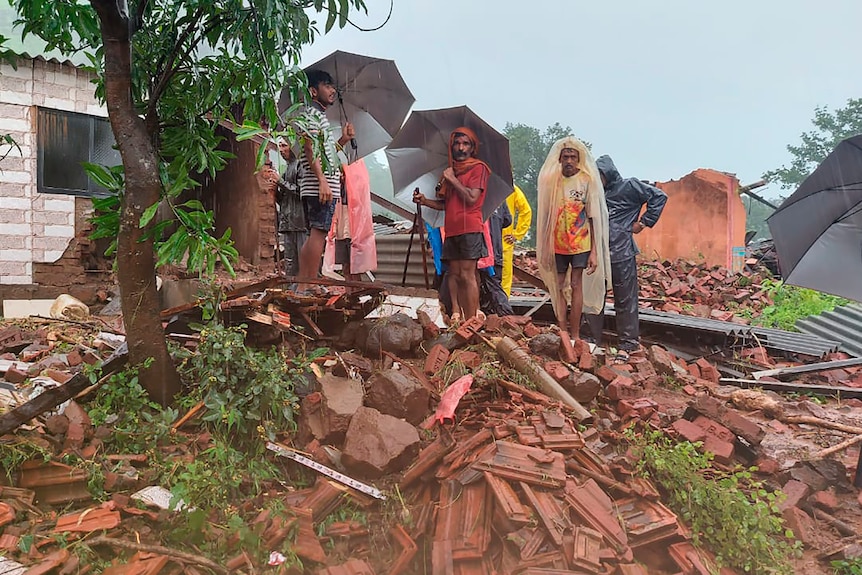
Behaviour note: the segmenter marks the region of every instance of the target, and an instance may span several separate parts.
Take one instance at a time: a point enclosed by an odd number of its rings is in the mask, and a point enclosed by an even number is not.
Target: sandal
[[[624,350],[618,350],[616,354],[614,355],[613,360],[614,365],[620,365],[625,364],[629,362],[630,357],[628,352]]]

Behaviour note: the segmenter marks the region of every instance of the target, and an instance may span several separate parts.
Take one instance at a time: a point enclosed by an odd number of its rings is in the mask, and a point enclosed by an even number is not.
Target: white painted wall
[[[108,111],[95,99],[92,75],[71,65],[54,61],[19,59],[17,70],[5,63],[0,64],[0,134],[10,133],[21,147],[21,155],[15,149],[0,164],[0,284],[32,284],[33,262],[52,263],[61,257],[75,233],[75,197],[56,194],[41,194],[36,191],[37,166],[36,133],[36,106],[106,117]]]

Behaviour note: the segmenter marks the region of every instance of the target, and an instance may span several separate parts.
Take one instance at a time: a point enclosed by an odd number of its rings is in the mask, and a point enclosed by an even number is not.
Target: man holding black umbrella
[[[417,204],[445,211],[445,238],[442,258],[448,265],[447,280],[452,300],[451,322],[455,324],[476,316],[479,310],[479,287],[477,279],[477,261],[488,254],[483,232],[484,228],[482,212],[490,171],[489,166],[477,158],[479,142],[473,130],[463,126],[455,129],[449,136],[449,165],[443,172],[437,191],[438,200],[431,200],[422,195],[418,190],[414,192],[413,199]]]
[[[299,264],[299,278],[304,279],[316,278],[325,246],[326,236],[330,230],[336,206],[341,196],[341,164],[337,155],[336,142],[325,112],[327,108],[335,103],[337,96],[332,77],[326,72],[312,69],[307,71],[308,86],[312,101],[304,110],[301,121],[295,124],[303,142],[303,152],[300,156],[299,187],[308,226],[310,230],[308,238],[300,251]],[[342,134],[337,143],[341,147],[355,137],[355,131],[351,123],[345,123]],[[322,140],[325,162],[314,154],[314,142]],[[299,290],[308,289],[308,285],[298,285]]]

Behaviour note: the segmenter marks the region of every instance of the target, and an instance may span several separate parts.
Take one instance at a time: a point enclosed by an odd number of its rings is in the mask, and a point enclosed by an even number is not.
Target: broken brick
[[[736,437],[734,433],[724,426],[702,415],[698,415],[694,420],[694,423],[702,428],[706,432],[707,436],[712,436],[721,441],[730,442],[735,441]]]
[[[560,337],[560,358],[567,363],[572,364],[576,363],[578,361],[578,357],[567,334]]]
[[[749,442],[755,445],[759,445],[765,436],[765,431],[755,422],[747,418],[734,409],[730,409],[714,398],[705,395],[699,397],[691,404],[692,408],[703,415],[715,420],[721,421],[723,425],[734,433],[744,438]]]
[[[526,337],[531,338],[536,336],[542,333],[542,330],[537,326],[532,323],[527,323],[523,328],[523,332]]]
[[[440,344],[435,344],[429,352],[425,362],[424,370],[427,375],[431,375],[439,373],[447,363],[450,353],[445,347]]]
[[[484,322],[480,316],[474,316],[461,324],[455,332],[455,335],[464,342],[469,343],[478,332],[482,329]]]
[[[66,361],[70,367],[77,367],[83,363],[83,359],[81,355],[78,350],[73,350],[66,355]]]
[[[14,366],[10,366],[6,371],[5,376],[5,380],[10,383],[17,384],[23,383],[25,381],[29,378],[29,374],[26,372],[20,370]]]
[[[785,499],[778,504],[779,509],[783,511],[789,508],[797,506],[810,494],[810,488],[807,484],[790,478],[781,489],[785,496]]]
[[[608,385],[617,378],[621,374],[609,366],[603,365],[596,370],[595,375],[599,378],[603,385]]]
[[[650,359],[658,373],[662,375],[674,375],[675,373],[671,356],[665,349],[657,345],[652,345],[649,350]]]
[[[475,369],[482,365],[482,359],[480,355],[473,351],[459,349],[452,353],[449,361],[461,363],[465,367],[471,369]]]
[[[692,443],[704,441],[706,437],[706,433],[699,425],[684,419],[678,419],[671,425],[672,429],[678,433],[683,439]]]
[[[789,507],[782,512],[786,527],[792,531],[794,537],[797,538],[806,545],[812,545],[815,540],[816,527],[812,518],[806,513],[797,507]]]
[[[642,389],[635,386],[634,382],[631,378],[624,376],[618,376],[606,387],[606,393],[611,400],[617,401],[623,399],[637,399],[643,395]]]
[[[720,375],[716,367],[704,358],[700,358],[695,362],[701,373],[700,377],[713,383],[719,383]]]
[[[561,363],[557,361],[549,361],[544,364],[545,371],[558,383],[563,381],[570,376],[571,372]]]
[[[822,490],[814,493],[809,499],[811,503],[818,507],[827,511],[835,511],[839,506],[839,502],[834,492],[830,490]]]
[[[731,465],[735,449],[734,443],[722,440],[712,435],[708,435],[704,441],[703,446],[704,451],[712,453],[716,462],[725,465]]]

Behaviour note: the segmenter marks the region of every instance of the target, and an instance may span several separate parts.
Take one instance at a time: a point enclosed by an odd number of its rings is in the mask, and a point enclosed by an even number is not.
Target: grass
[[[766,280],[763,285],[772,300],[773,304],[764,308],[759,317],[754,318],[754,323],[766,327],[778,328],[790,331],[796,331],[795,324],[798,319],[830,311],[839,306],[847,305],[849,301],[839,297],[809,289],[795,286],[787,285],[780,281]]]

